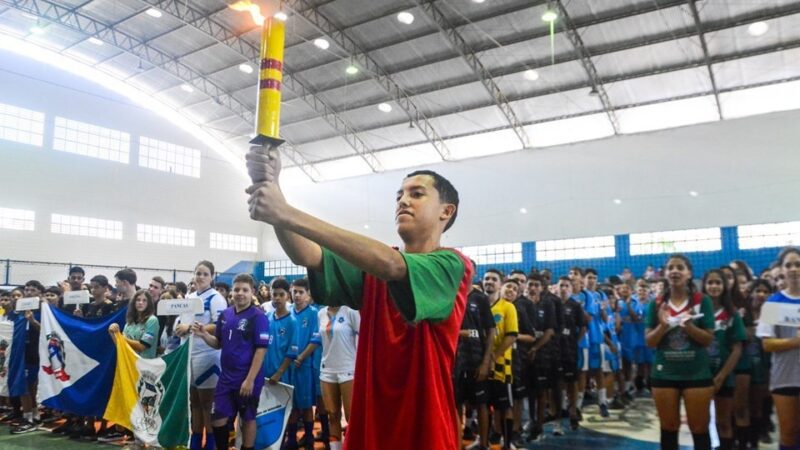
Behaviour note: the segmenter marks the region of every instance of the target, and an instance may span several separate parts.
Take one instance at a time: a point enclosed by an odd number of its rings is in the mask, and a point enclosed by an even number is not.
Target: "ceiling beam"
[[[596,92],[612,126],[615,134],[619,134],[619,124],[613,106],[594,65],[591,56],[582,39],[575,24],[574,24],[561,0],[556,0],[554,3],[558,10],[558,20],[563,24],[567,36],[572,45],[579,56],[580,61],[590,80],[593,92]]]
[[[696,29],[693,25],[678,29],[668,30],[650,35],[638,37],[620,42],[591,47],[591,52],[594,57],[611,54],[636,48],[689,38],[696,36]],[[711,21],[705,23],[704,29],[706,33],[718,31],[759,21],[769,20],[787,15],[800,14],[800,1],[783,7],[745,13],[732,19]],[[510,66],[491,70],[492,76],[496,78],[520,73],[530,67],[539,67],[551,65],[550,55],[546,57],[525,59]],[[444,82],[440,82],[415,89],[413,95],[417,96],[449,88],[465,85],[474,82],[474,78],[468,76]],[[366,100],[358,102],[350,102],[347,107],[339,111],[348,111],[376,105],[376,101]],[[556,56],[555,64],[577,62],[578,58],[569,55]],[[292,122],[286,122],[284,126],[295,126],[315,119],[314,115],[297,119]],[[685,6],[685,0],[680,0],[681,4]]]
[[[710,54],[703,29],[702,23],[695,0],[688,0],[688,4],[692,15],[706,63],[707,70],[714,95],[718,113],[720,119],[723,119],[723,115],[720,102],[716,79],[711,63]]]
[[[530,148],[530,139],[509,103],[506,97],[497,84],[489,71],[480,60],[463,37],[450,22],[442,11],[431,1],[422,2],[414,0],[417,5],[428,14],[437,25],[441,33],[458,52],[479,79],[500,110],[521,143],[523,149]]]
[[[316,9],[310,6],[306,0],[286,0],[284,4],[298,15],[302,17],[333,40],[339,47],[343,49],[360,65],[362,70],[368,73],[406,114],[409,119],[425,137],[444,161],[450,159],[450,153],[449,149],[423,112],[419,109],[410,97],[386,72],[376,61],[362,50],[360,46],[346,33],[339,29],[326,17]]]

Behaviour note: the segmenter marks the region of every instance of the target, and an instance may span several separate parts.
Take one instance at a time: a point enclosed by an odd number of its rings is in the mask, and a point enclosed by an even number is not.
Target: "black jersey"
[[[585,318],[582,305],[570,297],[566,302],[561,302],[563,314],[563,324],[561,332],[561,351],[564,356],[574,355],[577,359],[577,353],[578,341],[581,330],[585,325]]]
[[[488,297],[478,290],[474,290],[468,295],[467,304],[461,326],[461,330],[470,330],[470,337],[460,337],[458,341],[457,354],[457,365],[459,365],[465,370],[476,370],[482,361],[486,345],[488,330],[494,328],[495,324]]]

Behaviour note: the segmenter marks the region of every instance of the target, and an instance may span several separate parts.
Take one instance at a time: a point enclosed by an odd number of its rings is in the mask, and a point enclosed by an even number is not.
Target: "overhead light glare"
[[[330,46],[330,44],[328,40],[323,38],[318,38],[313,41],[313,44],[317,47],[322,50],[327,50]]]
[[[527,71],[526,69],[523,75],[526,80],[531,81],[535,81],[539,79],[539,74],[537,70],[532,69],[528,69]]]
[[[485,0],[472,0],[473,3],[481,4],[485,2]]]
[[[527,214],[527,212],[528,212],[526,208],[523,207],[519,209],[519,212],[522,214]]]
[[[350,64],[345,70],[348,75],[354,75],[358,73],[359,71],[358,67],[354,65]]]
[[[161,18],[163,14],[160,10],[153,8],[148,8],[150,9],[146,10],[146,14],[154,18]]]
[[[104,44],[103,41],[95,37],[90,37],[88,40],[90,43],[98,46],[102,46]]]
[[[281,11],[279,11],[275,13],[273,17],[278,20],[280,21],[284,21],[284,22],[288,20],[288,16],[285,12]]]
[[[42,27],[37,25],[32,27],[28,30],[33,34],[40,35],[45,33],[45,29]]]
[[[405,11],[398,13],[397,18],[398,21],[404,24],[409,25],[413,23],[415,19],[413,14],[409,12]]]
[[[363,227],[364,229],[368,229],[370,228],[369,224],[364,224]]]
[[[622,203],[622,200],[617,198],[613,200],[614,204],[619,205]]]
[[[700,194],[696,191],[690,191],[689,194],[691,197],[698,197],[699,195]]]
[[[556,21],[558,17],[557,13],[556,12],[551,10],[548,10],[543,13],[541,17],[542,21],[550,23]]]
[[[378,106],[378,108],[381,112],[388,113],[392,111],[392,107],[390,104],[386,103],[380,103]]]
[[[182,90],[188,93],[190,93],[194,92],[194,88],[190,85],[185,83],[180,86]]]
[[[751,23],[748,27],[748,33],[752,36],[756,37],[761,36],[768,32],[769,28],[769,24],[763,21]]]
[[[253,68],[250,64],[244,63],[243,63],[239,65],[239,70],[244,73],[249,74],[251,74],[253,72]]]

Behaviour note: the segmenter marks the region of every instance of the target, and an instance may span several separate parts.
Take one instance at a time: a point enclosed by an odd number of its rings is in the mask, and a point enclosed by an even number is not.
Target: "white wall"
[[[132,104],[125,99],[97,87],[91,83],[34,62],[0,52],[0,102],[46,112],[45,146],[37,148],[0,140],[0,207],[36,210],[36,230],[32,232],[0,230],[0,259],[70,262],[164,268],[191,269],[199,259],[210,259],[221,271],[241,260],[256,260],[257,254],[209,249],[209,231],[260,237],[264,227],[248,219],[245,190],[248,180],[199,142],[182,131],[174,129],[161,118]],[[129,132],[131,136],[131,164],[126,165],[52,150],[50,137],[55,115]],[[138,167],[137,135],[142,135],[202,150],[201,177],[197,179]],[[123,221],[123,241],[50,234],[50,213],[58,213]],[[136,241],[136,223],[143,223],[192,229],[196,231],[196,244],[194,248],[142,243]]]
[[[461,209],[456,223],[443,239],[446,245],[484,244],[682,229],[701,227],[799,220],[800,178],[800,110],[642,134],[616,137],[592,142],[508,154],[431,166],[453,182],[461,195]],[[286,187],[287,196],[302,208],[338,225],[370,235],[388,243],[398,244],[393,222],[394,194],[410,169],[313,185]],[[269,229],[264,232],[267,259],[279,259],[283,254]],[[687,195],[692,190],[699,192],[698,198]],[[612,203],[615,197],[623,201],[619,206]],[[519,214],[520,207],[527,208],[528,214]]]

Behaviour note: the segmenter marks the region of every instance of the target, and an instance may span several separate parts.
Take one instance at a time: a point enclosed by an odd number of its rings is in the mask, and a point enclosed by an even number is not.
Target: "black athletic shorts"
[[[712,379],[694,380],[671,380],[655,379],[651,378],[650,383],[651,388],[669,388],[683,390],[685,389],[711,387],[714,385]]]
[[[512,385],[496,380],[490,380],[487,382],[488,390],[488,404],[497,410],[507,410],[513,406]]]
[[[455,374],[457,375],[454,378],[454,389],[456,406],[460,406],[466,403],[473,405],[482,405],[487,403],[488,396],[487,387],[487,381],[477,381],[474,375],[474,371],[463,370]]]
[[[788,396],[793,397],[800,396],[800,387],[784,387],[782,388],[778,388],[771,391],[771,393],[775,395]]]
[[[719,391],[714,395],[718,397],[728,398],[732,398],[734,394],[734,388],[730,386],[722,386]]]
[[[530,393],[539,392],[543,390],[552,388],[556,380],[553,376],[555,372],[554,367],[538,361],[529,366],[528,367],[528,374],[527,378],[528,384],[528,389]]]

